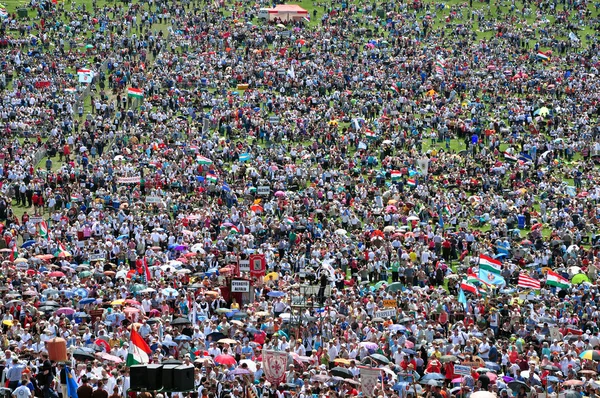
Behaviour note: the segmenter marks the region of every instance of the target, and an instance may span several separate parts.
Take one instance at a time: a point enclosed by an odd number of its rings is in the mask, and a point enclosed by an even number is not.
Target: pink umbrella
[[[492,372],[487,372],[486,374],[490,380],[490,382],[494,383],[497,379],[498,378],[497,374],[496,374]]]
[[[122,363],[123,361],[120,357],[106,353],[107,352],[103,352],[95,354],[99,357],[105,360],[113,362],[116,364]]]
[[[61,307],[63,308],[59,308],[55,313],[58,315],[63,315],[61,314],[67,315],[71,315],[75,313],[75,311],[73,308],[65,307]]]
[[[132,307],[128,307],[124,309],[123,312],[128,313],[137,313],[141,311],[137,308]]]
[[[273,194],[277,197],[282,197],[286,195],[285,192],[281,191],[277,191]]]

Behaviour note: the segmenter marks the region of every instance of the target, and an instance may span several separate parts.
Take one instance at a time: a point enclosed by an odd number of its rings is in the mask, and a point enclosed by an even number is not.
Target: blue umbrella
[[[401,350],[404,353],[411,355],[415,355],[416,353],[416,351],[411,349],[405,348]]]
[[[86,298],[88,297],[88,292],[86,289],[82,288],[78,288],[74,290],[73,289],[74,294],[85,299]]]
[[[229,318],[233,317],[235,314],[239,312],[239,310],[235,310],[235,309],[230,311],[224,314]]]
[[[489,362],[485,362],[485,366],[490,369],[498,371],[502,369],[501,368],[497,363],[491,362],[487,361]]]
[[[25,242],[24,242],[21,247],[22,248],[27,248],[33,245],[37,241],[33,240],[29,240]]]
[[[127,239],[130,237],[127,235],[122,235],[118,237],[117,236],[117,240],[122,240]]]
[[[174,347],[178,345],[175,342],[171,341],[163,341],[161,344],[164,346],[170,347]]]
[[[433,380],[445,380],[445,375],[443,375],[439,373],[429,373],[425,375],[419,380],[422,382]]]
[[[286,295],[286,293],[279,291],[272,291],[268,293],[267,292],[267,296],[272,297],[281,297]]]
[[[97,300],[93,298],[85,298],[79,301],[80,306],[81,305],[83,305],[93,303]]]
[[[176,341],[189,341],[192,339],[189,336],[185,335],[180,335],[176,337],[173,339]]]

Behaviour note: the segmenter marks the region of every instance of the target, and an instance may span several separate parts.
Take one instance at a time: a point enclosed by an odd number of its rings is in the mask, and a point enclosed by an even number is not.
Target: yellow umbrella
[[[339,364],[350,365],[350,360],[342,358],[338,358],[334,360],[334,363]]]
[[[256,316],[261,317],[269,316],[270,314],[269,312],[265,311],[259,311],[255,313]]]
[[[112,306],[119,306],[123,305],[125,300],[124,299],[121,299],[113,301],[111,303]]]
[[[327,123],[330,125],[332,125],[336,126],[340,123],[336,120],[331,120]]]
[[[265,281],[269,281],[278,280],[279,275],[278,274],[277,272],[271,272],[265,276]]]
[[[13,321],[11,320],[6,320],[2,321],[3,324],[7,326],[11,326],[13,325]]]
[[[226,338],[218,340],[218,343],[233,345],[233,344],[237,344],[238,341],[229,338]]]
[[[432,97],[436,94],[436,90],[435,92],[432,88],[431,90],[427,91],[427,95]]]

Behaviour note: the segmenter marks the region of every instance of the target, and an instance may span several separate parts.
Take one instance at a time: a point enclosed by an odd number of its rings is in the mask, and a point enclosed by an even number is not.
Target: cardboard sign
[[[455,365],[454,368],[454,372],[455,374],[464,375],[470,375],[471,373],[471,367],[462,365]]]
[[[239,260],[238,266],[240,272],[250,272],[250,260],[246,259],[247,260]]]
[[[550,332],[550,336],[552,340],[555,340],[562,341],[563,337],[563,336],[558,327],[549,327]]]
[[[383,310],[375,312],[375,317],[380,318],[387,318],[396,317],[397,313],[396,309],[389,309],[387,310]]]
[[[105,259],[105,255],[100,253],[99,254],[95,253],[89,255],[89,260],[90,262],[95,261],[104,261]]]
[[[257,189],[257,195],[264,196],[268,196],[270,193],[270,186],[258,186]]]
[[[383,306],[386,308],[397,308],[397,300],[393,299],[385,299],[387,300],[383,300]]]
[[[240,292],[245,293],[250,291],[250,282],[246,280],[232,280],[231,283],[231,292],[233,293]]]

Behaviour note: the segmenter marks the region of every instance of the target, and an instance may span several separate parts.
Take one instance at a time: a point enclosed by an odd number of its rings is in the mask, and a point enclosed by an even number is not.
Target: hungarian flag
[[[502,266],[501,262],[490,257],[482,254],[479,257],[479,268],[482,269],[489,271],[493,273],[500,274],[501,272]]]
[[[544,53],[540,51],[540,52],[537,53],[537,57],[542,60],[549,60],[549,57]]]
[[[231,234],[236,235],[240,233],[239,229],[236,226],[232,226],[229,232],[229,234]]]
[[[10,261],[13,261],[19,257],[16,243],[12,248],[10,256]]]
[[[147,283],[151,278],[151,274],[148,266],[148,262],[146,257],[144,256],[143,260],[142,261],[143,272]]]
[[[520,273],[519,275],[518,282],[518,287],[537,289],[540,289],[541,286],[539,281],[535,279],[524,273]]]
[[[467,282],[461,282],[460,287],[460,288],[463,291],[471,293],[475,295],[479,295],[479,289],[474,285]]]
[[[128,88],[128,93],[127,91],[128,97],[138,98],[139,99],[143,99],[144,97],[143,90],[136,88]]]
[[[286,225],[293,225],[295,221],[296,220],[292,217],[287,217],[283,220]]]
[[[442,213],[448,215],[451,213],[451,209],[449,205],[445,205],[442,209]]]
[[[218,177],[216,175],[212,174],[207,174],[206,178],[209,182],[214,183],[216,183],[218,179]]]
[[[400,171],[394,170],[392,171],[391,172],[391,177],[392,181],[398,181],[400,180],[402,175]]]
[[[547,273],[546,284],[552,286],[558,287],[562,289],[568,289],[571,285],[569,281],[561,276],[557,273],[553,271],[549,270]]]
[[[372,130],[368,129],[366,129],[365,134],[366,137],[370,139],[376,139],[377,137],[377,135]]]
[[[131,331],[130,345],[126,361],[126,366],[130,366],[140,364],[144,364],[149,363],[149,354],[151,353],[151,349],[138,332],[134,328]]]
[[[407,185],[410,187],[416,187],[417,183],[416,184],[416,179],[412,178],[409,178],[407,181]]]
[[[398,92],[400,91],[397,85],[396,84],[392,84],[390,87],[390,90],[396,93],[400,93]]]
[[[41,221],[38,228],[38,232],[41,238],[48,239],[48,227],[46,221]]]

